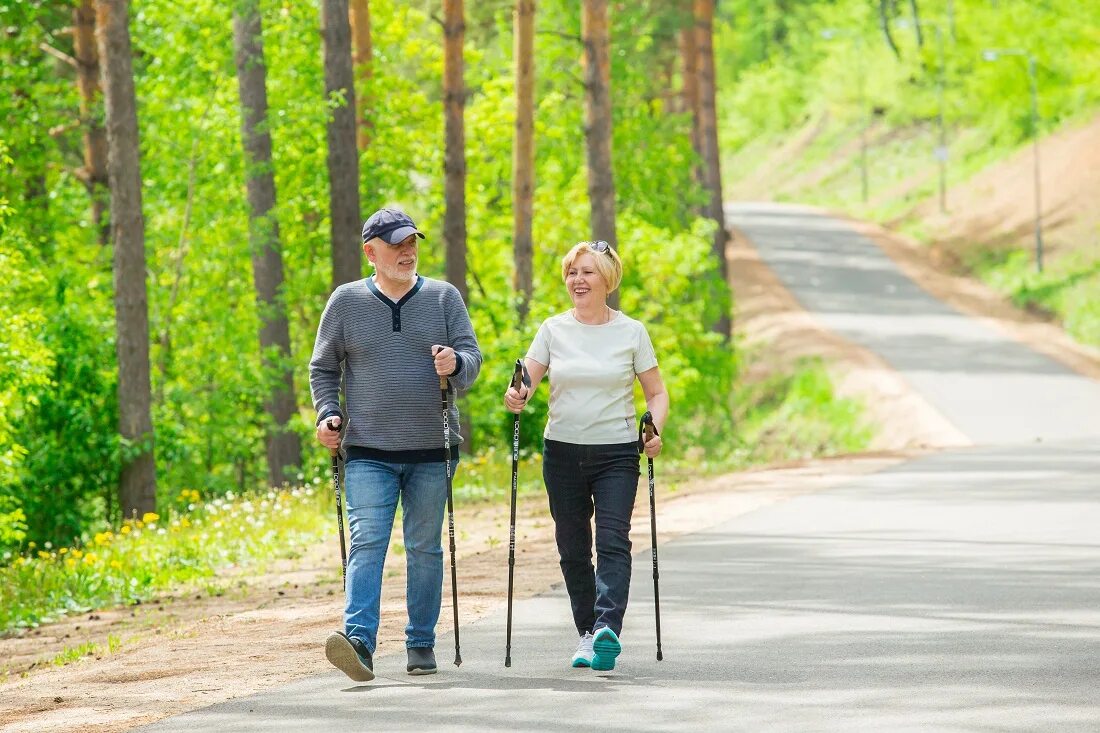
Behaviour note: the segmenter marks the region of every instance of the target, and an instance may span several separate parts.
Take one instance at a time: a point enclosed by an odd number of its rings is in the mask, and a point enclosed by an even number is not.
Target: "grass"
[[[52,666],[61,667],[89,656],[101,657],[106,654],[112,654],[122,646],[121,640],[118,636],[111,634],[107,638],[106,646],[93,642],[86,642],[72,647],[68,647],[49,660],[48,664]]]
[[[330,529],[329,513],[321,510],[327,499],[313,486],[243,497],[226,496],[203,503],[197,490],[184,489],[164,517],[150,513],[139,519],[125,521],[117,530],[101,532],[83,546],[62,548],[27,546],[19,556],[5,558],[6,564],[0,568],[0,588],[4,589],[0,608],[0,633],[37,626],[69,614],[146,600],[169,588],[185,585],[211,585],[219,568],[246,563],[261,569],[270,560],[299,555],[302,549],[318,541]]]
[[[1042,272],[1036,271],[1033,250],[979,250],[963,264],[992,287],[1005,295],[1018,307],[1051,315],[1057,318],[1070,335],[1081,343],[1100,347],[1100,251],[1078,250],[1046,261]]]
[[[744,385],[738,411],[738,438],[733,460],[737,467],[863,451],[869,444],[874,430],[862,421],[863,408],[858,401],[837,397],[823,361],[819,359],[802,359],[790,373],[772,374],[754,383]]]

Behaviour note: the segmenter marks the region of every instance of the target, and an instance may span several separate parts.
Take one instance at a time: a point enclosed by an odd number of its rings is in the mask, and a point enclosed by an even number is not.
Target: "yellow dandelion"
[[[183,517],[180,521],[180,526],[184,528],[187,528],[191,526],[191,522],[185,517]]]
[[[122,565],[121,564],[118,560],[112,560],[109,565],[113,569],[121,569]]]
[[[44,551],[40,550],[39,552],[38,550],[37,556],[41,559],[49,559],[51,556],[49,552]]]
[[[61,555],[66,554],[69,550],[69,548],[65,547],[63,547],[58,550],[58,553]]]
[[[122,527],[121,526],[120,532],[125,535],[125,534],[129,534],[131,531],[131,526],[127,524]]]
[[[76,559],[80,559],[83,555],[84,553],[80,550],[75,548],[72,552],[72,557]]]
[[[147,523],[153,523],[159,520],[160,516],[153,512],[146,512],[142,517],[142,522]]]
[[[76,562],[74,559],[70,558],[65,560],[65,563],[66,567],[71,569],[75,567],[76,566]]]

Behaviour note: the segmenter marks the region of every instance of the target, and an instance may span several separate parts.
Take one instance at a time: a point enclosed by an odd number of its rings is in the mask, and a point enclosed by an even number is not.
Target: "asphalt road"
[[[936,302],[902,277],[870,244],[831,220],[771,208],[730,212],[797,296],[845,335],[880,353],[978,445],[921,458],[819,493],[802,495],[660,546],[663,661],[656,662],[650,553],[636,556],[633,594],[617,670],[603,674],[567,666],[576,640],[562,589],[516,604],[511,668],[504,668],[504,614],[462,627],[463,666],[452,667],[453,636],[438,641],[439,675],[407,677],[402,649],[377,659],[378,680],[357,686],[335,671],[160,722],[149,731],[453,730],[796,731],[1094,731],[1100,729],[1100,457],[1097,447],[1100,384],[1083,379]]]

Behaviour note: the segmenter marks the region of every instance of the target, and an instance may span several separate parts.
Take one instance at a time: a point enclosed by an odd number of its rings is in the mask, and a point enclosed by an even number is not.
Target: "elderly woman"
[[[633,395],[634,379],[638,379],[659,434],[668,417],[669,401],[646,326],[607,305],[607,297],[622,281],[622,261],[606,241],[582,242],[572,247],[562,260],[562,274],[573,308],[543,321],[524,359],[531,378],[531,389],[509,387],[503,399],[508,410],[518,415],[546,373],[550,382],[549,414],[544,433],[543,473],[562,570],[580,639],[571,666],[612,670],[621,651],[620,637],[628,599],[631,571],[631,545],[629,534],[639,475],[637,432]],[[644,443],[645,454],[656,458],[662,447],[659,435]],[[595,518],[596,568],[592,564],[592,514]]]

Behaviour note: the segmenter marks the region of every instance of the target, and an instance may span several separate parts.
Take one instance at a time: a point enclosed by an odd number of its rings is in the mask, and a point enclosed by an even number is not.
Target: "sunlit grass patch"
[[[297,554],[330,530],[329,512],[323,511],[327,499],[317,487],[304,487],[237,497],[231,494],[203,502],[195,489],[184,490],[164,515],[150,513],[127,521],[115,529],[97,533],[82,546],[56,548],[29,543],[21,555],[6,558],[0,570],[0,633],[50,622],[68,614],[148,599],[169,587],[210,580],[221,569],[238,564],[256,564]]]

